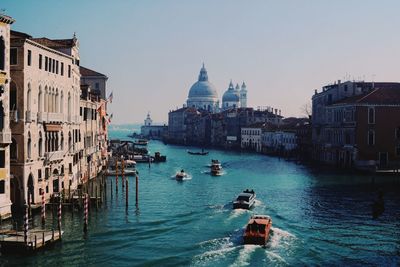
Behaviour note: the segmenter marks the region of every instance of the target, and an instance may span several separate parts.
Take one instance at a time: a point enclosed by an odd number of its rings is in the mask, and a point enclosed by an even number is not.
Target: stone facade
[[[9,125],[9,98],[10,72],[10,26],[14,21],[12,18],[5,15],[0,14],[0,218],[4,219],[11,216],[11,202],[10,195],[11,197],[10,182],[10,158],[9,149],[11,141],[11,131]]]

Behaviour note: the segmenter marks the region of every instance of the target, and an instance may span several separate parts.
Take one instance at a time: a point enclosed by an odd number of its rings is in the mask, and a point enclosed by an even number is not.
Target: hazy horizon
[[[0,7],[6,9],[5,13],[16,19],[11,29],[24,32],[36,37],[71,38],[75,31],[80,43],[81,65],[108,75],[108,94],[113,91],[114,101],[109,107],[109,114],[113,113],[113,124],[142,123],[149,110],[154,121],[167,122],[168,112],[184,104],[190,87],[197,79],[202,63],[206,65],[210,81],[216,86],[220,100],[231,79],[236,83],[246,82],[248,91],[248,106],[272,106],[282,110],[283,116],[301,116],[301,106],[309,102],[315,90],[340,79],[387,81],[399,81],[398,63],[400,59],[398,27],[400,23],[398,12],[400,3],[396,1],[256,1],[248,2],[236,0],[208,1],[116,1],[112,3],[105,0],[93,1],[21,1],[3,0]]]

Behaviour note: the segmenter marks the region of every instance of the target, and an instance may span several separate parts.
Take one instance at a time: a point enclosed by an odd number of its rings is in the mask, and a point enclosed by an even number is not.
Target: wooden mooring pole
[[[84,233],[87,233],[88,229],[88,209],[89,195],[87,194],[85,194],[84,212]]]
[[[46,206],[45,199],[45,192],[46,191],[42,190],[42,199],[41,214],[41,219],[43,229],[45,226],[45,216],[46,218],[45,211],[45,204]]]
[[[61,231],[62,233],[61,226],[62,210],[62,201],[61,194],[59,198],[58,213],[58,225],[59,237],[61,240]]]
[[[139,178],[137,174],[135,175],[136,179],[136,204],[138,204],[138,187],[139,185],[138,180]]]
[[[24,243],[27,244],[28,244],[28,239],[29,223],[29,214],[28,207],[25,203],[25,207],[24,222]]]
[[[128,185],[128,179],[126,179],[126,193],[125,191],[126,197],[126,209],[128,209],[129,200],[128,193],[129,192]]]
[[[122,188],[124,188],[125,184],[125,171],[124,173],[125,163],[124,159],[122,156],[121,163],[121,168],[122,184]]]

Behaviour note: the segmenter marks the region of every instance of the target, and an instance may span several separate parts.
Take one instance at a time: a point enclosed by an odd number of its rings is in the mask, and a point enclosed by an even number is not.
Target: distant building
[[[10,71],[10,25],[14,23],[14,21],[11,17],[1,14],[0,15],[0,218],[4,219],[11,216],[11,197],[10,174],[10,145],[12,141],[10,125],[10,112],[9,108],[10,94],[10,82],[11,78]]]
[[[144,120],[144,124],[145,125],[141,126],[141,135],[147,138],[152,139],[160,139],[164,138],[167,134],[168,130],[168,126],[164,124],[165,125],[153,125],[153,122],[150,116],[150,113],[148,113],[146,119]]]
[[[249,149],[257,152],[261,152],[262,144],[262,130],[265,125],[264,123],[258,123],[260,124],[249,125],[251,126],[241,128],[241,148],[244,149]]]
[[[169,112],[168,117],[168,133],[166,139],[169,142],[174,143],[187,144],[187,132],[186,130],[187,126],[187,122],[195,117],[200,117],[201,113],[195,108],[191,107],[185,107]]]
[[[316,93],[313,97],[312,136],[313,146],[313,156],[316,160],[337,166],[354,167],[361,169],[389,168],[400,169],[400,134],[398,134],[400,125],[400,83],[354,82],[339,83],[324,87],[321,93]]]

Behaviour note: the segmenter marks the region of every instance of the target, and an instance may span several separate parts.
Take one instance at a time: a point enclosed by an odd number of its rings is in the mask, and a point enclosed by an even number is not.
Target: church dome
[[[204,63],[202,68],[201,68],[199,76],[198,81],[193,84],[190,89],[189,92],[188,98],[190,99],[195,98],[213,98],[217,99],[218,95],[216,90],[213,84],[208,81],[208,78],[207,71],[204,66]]]
[[[225,102],[239,102],[239,96],[232,83],[232,81],[231,81],[228,89],[223,95],[222,101]]]

